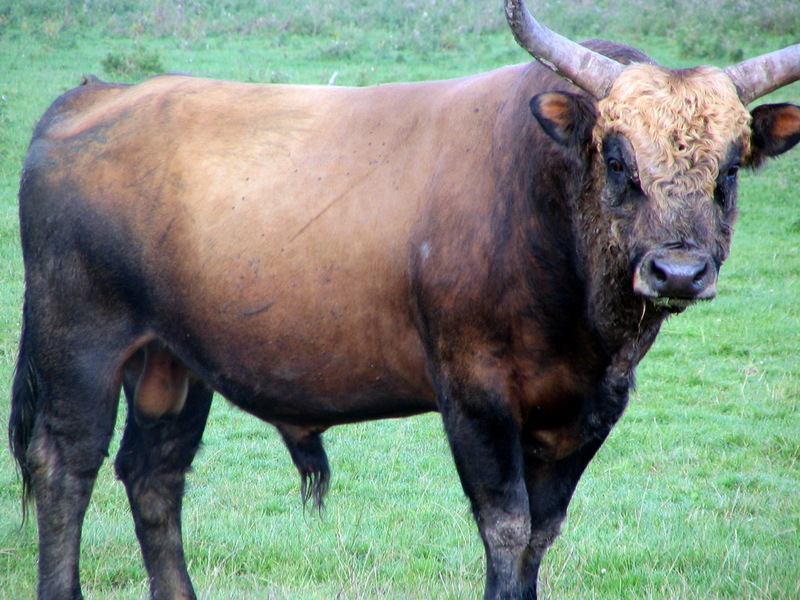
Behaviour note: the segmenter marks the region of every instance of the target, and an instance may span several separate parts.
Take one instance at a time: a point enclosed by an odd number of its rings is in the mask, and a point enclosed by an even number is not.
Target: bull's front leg
[[[525,476],[530,512],[531,534],[526,564],[527,576],[534,584],[534,592],[531,598],[536,598],[535,588],[541,561],[547,549],[559,534],[561,524],[566,516],[567,508],[579,480],[584,470],[602,444],[606,436],[603,435],[589,441],[567,457],[557,460],[546,460],[541,458],[538,452],[529,448],[525,453]]]
[[[485,547],[487,568],[484,600],[536,600],[535,570],[538,563],[530,548],[531,532],[530,508],[525,480],[524,456],[517,423],[505,399],[448,379],[440,387],[440,409],[459,475],[465,492],[469,499]]]

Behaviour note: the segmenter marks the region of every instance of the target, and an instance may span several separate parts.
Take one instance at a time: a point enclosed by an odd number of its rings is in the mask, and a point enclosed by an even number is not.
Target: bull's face
[[[596,269],[615,282],[629,281],[628,291],[674,312],[697,300],[714,298],[719,267],[728,254],[736,211],[737,174],[740,166],[755,166],[767,158],[787,151],[800,141],[800,106],[788,104],[764,105],[748,113],[746,105],[765,94],[800,79],[800,44],[747,60],[722,70],[708,67],[673,71],[653,64],[649,58],[635,51],[625,52],[626,60],[642,63],[628,65],[559,36],[538,23],[519,0],[506,0],[506,16],[517,41],[541,62],[585,91],[587,95],[556,92],[541,94],[531,100],[531,110],[547,134],[579,156],[591,159],[589,191],[578,208],[579,232],[590,258],[602,264]],[[601,42],[591,44],[601,49]]]
[[[732,80],[723,71],[710,67],[674,71],[653,65],[633,65],[619,74],[606,98],[594,102],[582,95],[558,92],[540,94],[531,101],[531,110],[548,135],[577,154],[588,157],[591,185],[577,210],[584,246],[599,264],[593,269],[617,282],[626,280],[629,290],[650,302],[674,313],[696,301],[714,298],[719,267],[728,255],[736,213],[739,167],[759,164],[765,157],[780,154],[800,141],[800,107],[788,104],[762,106],[750,113],[743,105]]]
[[[728,254],[736,211],[737,174],[740,167],[747,158],[750,136],[750,114],[741,103],[731,80],[720,70],[708,67],[679,71],[648,65],[638,65],[625,70],[617,79],[608,96],[598,103],[592,143],[596,146],[594,177],[601,182],[600,216],[609,228],[613,247],[624,255],[629,265],[633,292],[671,310],[679,310],[695,300],[714,298],[719,267]]]

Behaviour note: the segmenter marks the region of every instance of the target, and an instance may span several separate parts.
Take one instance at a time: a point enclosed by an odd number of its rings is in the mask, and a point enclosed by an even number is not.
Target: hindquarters
[[[34,137],[24,171],[19,196],[22,250],[25,269],[25,292],[20,346],[12,390],[9,436],[12,451],[22,473],[24,500],[35,499],[40,544],[39,571],[40,598],[80,598],[78,564],[81,527],[97,473],[106,456],[116,417],[124,364],[146,339],[137,310],[141,293],[131,296],[140,283],[125,256],[128,249],[113,224],[105,224],[88,210],[77,185],[72,184],[69,169],[59,169],[58,159],[41,139]]]
[[[21,470],[25,503],[31,499],[32,481],[39,470],[50,468],[58,453],[65,454],[57,459],[67,466],[72,459],[66,457],[75,450],[77,463],[81,462],[73,434],[79,435],[93,448],[87,452],[105,453],[119,396],[122,366],[138,343],[133,324],[123,315],[111,318],[78,297],[54,299],[62,294],[62,289],[44,290],[41,285],[29,285],[23,307],[22,324],[17,361],[12,385],[9,441],[13,455]],[[44,440],[65,435],[63,442],[51,445]]]
[[[130,401],[129,416],[116,466],[118,474],[126,486],[154,598],[194,597],[183,556],[180,526],[180,511],[185,475],[198,448],[212,398],[212,390],[165,350],[146,327],[145,289],[130,289],[138,282],[128,263],[116,260],[120,250],[98,251],[90,257],[81,244],[95,249],[104,243],[101,235],[83,236],[77,244],[67,222],[56,238],[59,244],[24,246],[26,285],[22,334],[12,396],[12,413],[9,435],[14,456],[21,468],[25,501],[35,499],[39,534],[39,598],[81,598],[78,567],[82,524],[97,473],[108,453],[123,383]],[[41,237],[41,221],[32,219],[23,222],[24,242]],[[31,199],[22,194],[22,203]]]
[[[35,499],[39,539],[39,598],[81,598],[78,571],[79,549],[82,523],[97,473],[107,454],[117,412],[121,368],[134,341],[129,337],[130,324],[97,313],[90,305],[80,307],[80,302],[71,301],[72,311],[65,311],[66,301],[52,302],[53,292],[42,292],[41,286],[33,285],[27,289],[19,356],[13,384],[9,436],[13,453],[22,473],[24,501]]]

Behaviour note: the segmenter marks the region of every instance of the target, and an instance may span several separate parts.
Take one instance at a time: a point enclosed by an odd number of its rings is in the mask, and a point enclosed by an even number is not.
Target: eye
[[[737,163],[733,163],[728,166],[727,170],[723,170],[714,193],[716,202],[724,209],[728,209],[735,198],[737,181],[738,175],[741,165]]]
[[[607,159],[607,166],[609,171],[613,173],[621,173],[624,171],[624,167],[621,161],[612,157]]]

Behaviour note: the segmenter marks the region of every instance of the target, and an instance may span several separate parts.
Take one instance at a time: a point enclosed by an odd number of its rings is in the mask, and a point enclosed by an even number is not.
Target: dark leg
[[[484,600],[536,600],[538,570],[544,553],[557,536],[571,497],[584,470],[604,441],[607,432],[587,442],[573,453],[559,460],[544,460],[532,449],[524,448],[517,422],[504,400],[478,390],[461,388],[451,385],[443,388],[440,397],[440,408],[458,471],[465,491],[471,502],[472,508],[486,551],[487,573]]]
[[[445,427],[463,487],[469,499],[485,547],[487,566],[485,600],[518,600],[535,598],[535,583],[528,580],[523,566],[528,563],[529,543],[531,533],[528,497],[525,485],[523,455],[517,424],[507,405],[500,399],[485,395],[479,391],[466,391],[446,388],[440,398],[440,405]]]
[[[540,563],[545,552],[559,534],[561,524],[566,516],[567,508],[577,484],[584,470],[604,441],[604,439],[593,439],[572,454],[560,460],[547,461],[537,457],[534,453],[527,453],[525,459],[525,479],[529,497],[531,531],[529,549],[525,566],[525,576],[532,584],[532,594],[530,598],[536,599],[536,585]]]
[[[34,394],[39,409],[25,455],[25,459],[36,503],[39,540],[39,586],[38,597],[42,600],[76,600],[82,598],[79,579],[79,560],[81,528],[98,470],[107,454],[118,405],[119,383],[114,381],[114,372],[101,356],[65,348],[63,353],[55,352],[52,366],[48,364],[30,365],[30,372],[36,382]]]
[[[183,411],[175,415],[167,415],[158,420],[141,425],[135,417],[134,394],[140,368],[134,359],[126,374],[124,387],[128,405],[128,416],[122,443],[116,459],[116,473],[125,485],[151,588],[151,597],[156,600],[196,599],[188,573],[184,556],[181,529],[181,511],[185,476],[199,447],[210,408],[213,391],[201,381],[190,381]]]

